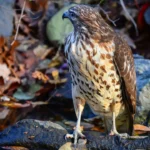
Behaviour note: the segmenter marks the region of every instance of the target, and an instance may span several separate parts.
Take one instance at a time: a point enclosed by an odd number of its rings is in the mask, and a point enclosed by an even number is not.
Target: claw
[[[126,133],[122,133],[120,134],[117,135],[123,138],[129,138],[129,135]]]
[[[85,138],[85,135],[81,133],[81,131],[77,129],[75,129],[73,133],[74,134],[66,134],[65,139],[66,140],[69,138],[74,138],[74,145],[76,149],[78,137]]]
[[[123,138],[128,138],[130,136],[126,133],[119,133],[116,131],[111,131],[109,135],[116,135]]]
[[[65,140],[67,140],[69,138],[73,138],[74,137],[73,134],[66,134],[65,136]]]
[[[74,136],[74,145],[77,145],[77,141],[78,137],[85,138],[85,137],[79,129],[78,128],[76,129],[75,130],[73,134]]]

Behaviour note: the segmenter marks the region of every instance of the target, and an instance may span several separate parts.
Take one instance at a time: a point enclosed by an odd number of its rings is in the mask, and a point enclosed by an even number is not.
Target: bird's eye
[[[71,17],[75,17],[75,13],[71,12],[70,13]]]

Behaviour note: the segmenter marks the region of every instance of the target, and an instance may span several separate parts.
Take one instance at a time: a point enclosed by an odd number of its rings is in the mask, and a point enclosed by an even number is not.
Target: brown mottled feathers
[[[85,98],[88,103],[95,113],[106,117],[105,122],[106,120],[107,124],[106,128],[111,131],[112,123],[108,116],[111,115],[112,111],[111,106],[114,100],[118,103],[115,111],[116,115],[116,120],[122,118],[127,120],[121,122],[123,127],[121,132],[128,131],[127,133],[131,135],[133,130],[133,120],[135,112],[136,106],[136,76],[134,66],[134,62],[131,50],[123,38],[116,34],[112,28],[106,23],[97,10],[89,6],[83,5],[78,5],[69,9],[67,13],[73,13],[75,17],[69,18],[74,26],[74,30],[68,37],[65,45],[65,51],[68,61],[71,72],[74,76],[72,79],[76,85],[73,92],[74,95],[79,95],[84,98]],[[87,98],[87,93],[91,93],[89,94],[93,97]],[[76,86],[79,90],[81,89],[82,94],[76,90]],[[93,98],[98,104],[93,104]],[[100,90],[100,94],[95,92],[96,90]],[[118,88],[114,89],[114,84]],[[111,98],[108,102],[107,97]],[[104,110],[103,106],[106,106]],[[121,104],[123,100],[123,105]]]
[[[128,110],[130,122],[129,129],[130,134],[132,134],[133,130],[133,118],[135,113],[136,105],[136,77],[134,65],[134,61],[133,56],[131,50],[125,41],[121,37],[117,35],[114,40],[115,41],[115,45],[114,62],[116,66],[118,72],[120,76],[121,80],[123,100],[125,105]]]

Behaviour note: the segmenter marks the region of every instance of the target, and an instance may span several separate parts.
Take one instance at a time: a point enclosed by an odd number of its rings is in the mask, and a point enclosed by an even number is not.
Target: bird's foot
[[[75,128],[74,132],[72,133],[74,134],[66,134],[65,139],[70,138],[74,138],[74,145],[76,149],[77,146],[77,141],[79,137],[81,138],[85,138],[85,135],[83,135],[80,129],[81,128]]]
[[[129,135],[126,133],[119,133],[116,131],[114,131],[112,130],[109,135],[116,135],[122,138],[129,138]]]

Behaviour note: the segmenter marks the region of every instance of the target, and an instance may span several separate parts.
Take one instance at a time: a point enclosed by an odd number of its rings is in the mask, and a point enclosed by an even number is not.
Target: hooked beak
[[[67,18],[69,18],[69,12],[67,11],[65,11],[62,16],[62,19]]]

